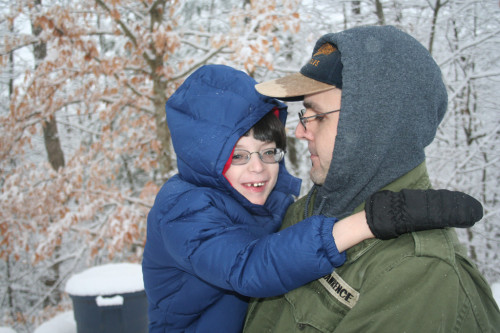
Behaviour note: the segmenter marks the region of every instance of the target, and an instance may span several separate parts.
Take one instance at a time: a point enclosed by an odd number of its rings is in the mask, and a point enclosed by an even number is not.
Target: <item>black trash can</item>
[[[91,268],[70,278],[66,286],[66,290],[72,299],[74,315],[78,333],[148,333],[147,300],[142,281],[142,271],[140,265],[128,264],[110,264]]]

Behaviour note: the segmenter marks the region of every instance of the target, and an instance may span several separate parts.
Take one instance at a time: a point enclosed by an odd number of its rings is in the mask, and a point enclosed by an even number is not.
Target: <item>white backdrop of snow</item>
[[[493,296],[499,306],[500,306],[500,282],[496,282],[498,283],[494,283],[491,287],[492,287]]]
[[[9,327],[0,327],[0,333],[16,333],[16,331]],[[58,333],[60,332],[55,332]]]
[[[77,333],[77,327],[76,322],[74,319],[73,311],[68,311],[59,315],[44,323],[36,329],[33,333]],[[1,330],[0,333],[4,333]]]
[[[69,295],[78,296],[92,296],[111,295],[135,292],[144,290],[143,279],[141,265],[128,263],[119,263],[117,264],[109,264],[93,267],[72,276],[67,282],[65,290]]]

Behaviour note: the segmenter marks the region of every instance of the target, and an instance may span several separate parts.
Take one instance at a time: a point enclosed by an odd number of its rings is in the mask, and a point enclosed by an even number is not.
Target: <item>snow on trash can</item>
[[[68,280],[65,290],[71,297],[73,304],[73,310],[78,333],[148,333],[147,300],[144,288],[141,266],[137,264],[121,263],[119,264],[109,264],[91,268],[73,276]]]

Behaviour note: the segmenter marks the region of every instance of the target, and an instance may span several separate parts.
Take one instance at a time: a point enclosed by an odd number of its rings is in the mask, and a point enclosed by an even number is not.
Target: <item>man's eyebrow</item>
[[[309,109],[313,111],[318,112],[317,105],[317,104],[311,101],[308,101],[304,100],[303,103],[303,105],[305,109]]]

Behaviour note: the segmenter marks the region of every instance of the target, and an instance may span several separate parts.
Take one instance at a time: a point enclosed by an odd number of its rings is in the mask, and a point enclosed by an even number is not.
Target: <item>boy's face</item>
[[[273,189],[277,181],[279,169],[279,163],[268,164],[262,162],[257,153],[250,155],[250,159],[247,164],[239,165],[230,165],[225,174],[226,178],[237,191],[253,204],[262,205],[265,203],[269,195]],[[266,142],[255,139],[251,133],[249,136],[244,136],[239,139],[235,146],[235,150],[245,150],[249,152],[260,152],[265,149],[276,148],[275,142]]]

